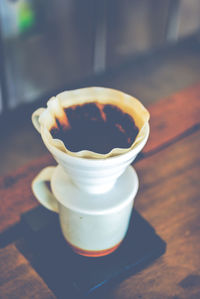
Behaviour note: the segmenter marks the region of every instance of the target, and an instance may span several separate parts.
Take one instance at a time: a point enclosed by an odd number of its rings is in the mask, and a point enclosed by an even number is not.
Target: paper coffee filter
[[[47,106],[46,113],[41,114],[39,120],[41,127],[41,133],[45,143],[49,147],[53,147],[66,153],[73,156],[96,159],[100,159],[109,157],[114,156],[125,153],[131,149],[137,146],[137,144],[143,140],[146,136],[147,124],[149,120],[149,113],[139,100],[129,95],[117,90],[107,88],[99,87],[90,87],[69,91],[65,91],[52,98],[47,102]],[[135,123],[139,130],[138,134],[133,144],[128,148],[116,148],[112,149],[109,153],[105,154],[100,154],[92,151],[84,150],[77,152],[70,152],[65,145],[62,140],[52,138],[50,131],[56,124],[56,118],[58,118],[61,123],[65,123],[68,121],[64,112],[64,109],[71,106],[79,104],[89,103],[92,102],[96,102],[102,104],[109,104],[118,106],[122,111],[129,114],[133,118]]]

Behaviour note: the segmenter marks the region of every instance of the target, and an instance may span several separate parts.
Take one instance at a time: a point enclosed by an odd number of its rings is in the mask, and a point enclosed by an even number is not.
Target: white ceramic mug
[[[33,181],[32,186],[33,193],[42,205],[49,209],[58,213],[62,232],[65,238],[74,251],[79,254],[86,256],[96,257],[106,255],[114,251],[121,243],[126,234],[133,206],[134,199],[138,189],[138,178],[134,169],[130,165],[119,179],[115,187],[105,194],[89,194],[75,187],[70,178],[63,170],[60,166],[55,167],[48,167],[42,170]],[[51,187],[51,192],[45,183],[49,180]]]
[[[62,93],[47,102],[47,108],[40,108],[33,113],[32,118],[33,124],[40,134],[45,145],[58,163],[70,177],[71,179],[78,188],[89,193],[96,194],[105,193],[112,189],[117,180],[134,160],[138,154],[143,148],[147,141],[150,129],[147,121],[139,133],[140,137],[141,137],[134,147],[126,152],[113,156],[109,156],[102,159],[80,157],[80,156],[73,155],[68,152],[64,152],[60,147],[60,142],[58,146],[54,146],[48,137],[50,135],[47,128],[51,127],[52,119],[52,110],[56,111],[61,103],[72,99],[76,104],[76,98],[81,97],[81,101],[92,98],[100,97],[100,91],[104,90],[103,97],[107,98],[107,97],[113,100],[117,100],[125,106],[126,108],[131,110],[132,106],[139,106],[142,112],[144,109],[140,103],[134,98],[121,92],[105,88],[97,88],[88,88],[72,91]]]

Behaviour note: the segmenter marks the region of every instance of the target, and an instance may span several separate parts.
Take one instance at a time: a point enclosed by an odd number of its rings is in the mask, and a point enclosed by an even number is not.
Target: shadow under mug
[[[138,188],[138,178],[134,169],[130,165],[118,180],[114,187],[109,192],[102,194],[89,194],[77,188],[59,165],[56,167],[47,167],[40,172],[32,182],[32,189],[34,194],[40,203],[47,208],[59,214],[59,219],[62,232],[65,239],[75,252],[81,255],[93,257],[103,256],[109,254],[118,248],[125,236],[128,229],[129,223],[134,201]],[[47,187],[46,182],[50,182],[51,190]]]

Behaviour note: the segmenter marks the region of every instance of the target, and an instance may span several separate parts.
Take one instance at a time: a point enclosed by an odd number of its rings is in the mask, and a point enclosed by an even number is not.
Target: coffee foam
[[[65,91],[50,99],[47,103],[47,109],[44,109],[46,112],[41,114],[39,120],[43,137],[50,147],[55,147],[59,150],[70,155],[79,157],[100,159],[109,157],[114,156],[125,153],[129,151],[135,147],[140,141],[145,138],[146,132],[146,128],[150,117],[149,113],[139,100],[129,95],[117,90],[107,88],[97,87],[90,87],[69,91]],[[70,125],[64,110],[69,107],[77,105],[94,102],[101,104],[110,104],[118,107],[125,113],[129,114],[133,119],[135,123],[139,130],[138,134],[135,140],[132,145],[128,148],[113,148],[109,153],[105,154],[101,154],[97,153],[87,150],[82,150],[78,152],[70,152],[60,139],[53,139],[50,131],[52,127],[56,128],[57,124],[56,119],[58,119],[62,126],[69,127]],[[102,110],[101,118],[105,117]],[[100,108],[103,105],[99,105]]]

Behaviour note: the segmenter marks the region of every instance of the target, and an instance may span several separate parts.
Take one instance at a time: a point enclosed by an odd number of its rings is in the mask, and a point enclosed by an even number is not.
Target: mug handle
[[[32,190],[35,196],[40,203],[46,208],[50,210],[58,213],[58,204],[56,199],[52,192],[49,189],[46,183],[51,181],[50,180],[55,169],[54,165],[43,169],[35,178],[32,183]]]
[[[39,118],[42,113],[45,109],[46,108],[40,108],[36,110],[32,115],[32,122],[37,131],[40,133],[40,125]]]

